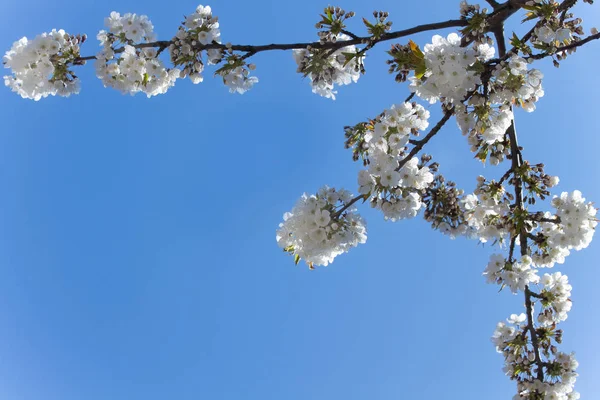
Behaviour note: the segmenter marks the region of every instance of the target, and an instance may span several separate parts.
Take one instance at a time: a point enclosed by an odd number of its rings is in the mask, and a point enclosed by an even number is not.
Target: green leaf
[[[521,8],[522,8],[529,11],[537,11],[539,8],[539,6],[531,5],[522,5]]]
[[[367,19],[363,17],[363,22],[367,27],[372,29],[374,27]]]
[[[519,48],[521,45],[521,41],[519,37],[517,36],[515,32],[513,32],[513,35],[510,41],[511,45],[514,47]]]
[[[356,57],[357,53],[344,52],[340,53],[343,54],[345,57],[345,61],[343,65],[343,67],[346,67],[349,62],[353,60],[352,59]]]
[[[416,66],[415,71],[415,77],[418,77],[416,78],[421,79],[424,75],[427,69],[425,63],[423,62]]]
[[[424,55],[417,44],[410,40],[409,43],[409,45],[413,54],[415,55],[420,59],[424,59]]]
[[[327,16],[329,21],[331,22],[332,20],[332,16],[331,9],[327,8],[326,11]]]
[[[296,266],[298,264],[300,260],[300,257],[297,253],[294,257],[294,262]]]

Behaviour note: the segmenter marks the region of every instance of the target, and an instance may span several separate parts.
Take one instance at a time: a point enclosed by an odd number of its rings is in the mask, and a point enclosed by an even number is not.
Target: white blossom
[[[248,70],[240,66],[229,70],[223,75],[223,80],[225,84],[230,88],[230,92],[232,93],[236,92],[240,94],[244,93],[251,88],[254,84],[258,82],[258,78],[253,76],[248,76]]]
[[[293,49],[293,55],[298,67],[298,72],[304,73],[310,81],[312,88],[312,92],[334,100],[337,93],[334,89],[336,85],[346,85],[357,82],[360,76],[361,65],[364,61],[364,56],[355,57],[347,63],[346,56],[342,53],[357,53],[355,45],[350,45],[341,48],[329,54],[329,50],[319,50]],[[344,41],[352,39],[348,36],[340,33],[336,37],[336,41]]]
[[[546,239],[543,253],[535,255],[535,262],[541,266],[552,267],[556,263],[562,264],[572,250],[580,250],[587,247],[591,243],[597,224],[596,214],[597,210],[591,202],[586,202],[580,191],[576,190],[571,193],[564,192],[559,196],[555,196],[552,201],[552,205],[555,209],[554,215],[548,212],[544,214],[545,221],[540,224],[540,231]]]
[[[544,287],[542,293],[544,299],[542,304],[547,308],[538,315],[538,320],[542,325],[546,326],[563,321],[567,319],[567,314],[571,309],[572,304],[570,298],[572,288],[568,281],[567,276],[559,272],[552,274],[545,274],[541,279],[541,283]]]
[[[4,54],[3,63],[5,67],[11,70],[11,75],[4,76],[4,84],[21,97],[37,101],[48,96],[60,96],[67,97],[73,94],[78,94],[80,89],[80,81],[70,69],[79,56],[79,45],[85,38],[69,35],[63,30],[52,30],[51,32],[38,35],[30,41],[25,37],[13,43],[11,49]]]
[[[504,258],[501,254],[496,254],[491,256],[490,260],[484,272],[488,283],[495,283],[504,286],[508,286],[514,295],[519,291],[524,291],[526,286],[530,284],[539,282],[540,278],[537,274],[537,270],[532,268],[532,258],[524,254],[519,262],[505,262]]]
[[[349,202],[352,196],[349,192],[323,186],[316,195],[303,194],[292,211],[284,214],[284,222],[279,225],[276,238],[279,246],[296,257],[296,263],[302,258],[310,267],[317,266],[326,266],[333,261],[335,257],[348,251],[353,247],[366,242],[366,227],[365,222],[353,206],[349,206]]]
[[[449,103],[460,102],[465,98],[468,92],[474,90],[481,82],[480,74],[471,68],[477,62],[485,62],[494,56],[494,48],[486,44],[481,44],[470,47],[461,47],[461,37],[455,33],[451,33],[447,38],[437,35],[433,36],[432,43],[424,46],[423,52],[425,59],[426,71],[423,78],[411,77],[410,89],[423,99],[432,103],[442,100]]]
[[[358,176],[359,194],[370,194],[372,205],[383,212],[385,219],[393,221],[415,217],[423,204],[419,192],[429,186],[433,181],[433,175],[428,167],[424,165],[419,166],[419,159],[415,157],[407,158],[406,149],[411,134],[427,128],[428,124],[429,113],[423,106],[407,102],[393,105],[388,109],[384,111],[372,128],[367,130],[364,136],[364,148],[369,161],[368,169],[360,171]]]
[[[95,64],[97,77],[102,80],[105,87],[111,87],[118,90],[124,94],[135,94],[141,92],[150,97],[164,93],[173,86],[180,75],[181,70],[174,68],[169,70],[157,56],[157,51],[150,47],[135,47],[139,44],[155,41],[152,24],[147,16],[127,13],[122,16],[114,10],[104,22],[109,31],[100,31],[97,37],[103,49],[97,55]],[[123,47],[121,52],[116,52],[113,46],[117,43],[121,43]]]

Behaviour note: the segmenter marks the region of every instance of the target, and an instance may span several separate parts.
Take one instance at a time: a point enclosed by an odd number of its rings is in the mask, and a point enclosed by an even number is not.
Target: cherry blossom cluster
[[[522,107],[525,111],[530,112],[535,110],[535,104],[539,98],[543,97],[544,93],[541,83],[542,83],[543,74],[537,69],[529,69],[527,61],[523,58],[519,57],[515,55],[497,65],[493,72],[489,90],[490,94],[490,103],[495,104],[503,104],[515,102]]]
[[[568,44],[572,39],[572,33],[570,29],[564,28],[559,28],[555,30],[547,25],[543,25],[536,28],[535,31],[535,37],[541,42],[546,44],[555,45]]]
[[[4,83],[14,92],[26,99],[32,99],[37,101],[50,95],[67,97],[73,94],[78,94],[80,89],[80,82],[71,69],[71,65],[77,65],[80,54],[79,45],[86,40],[86,36],[75,36],[67,34],[64,30],[54,29],[50,32],[41,34],[30,40],[24,37],[13,43],[12,48],[6,52],[3,58],[3,65],[11,70],[11,75],[4,76]]]
[[[235,92],[243,94],[259,81],[257,77],[249,76],[250,71],[255,68],[253,64],[246,64],[245,58],[233,53],[228,47],[224,51],[218,48],[203,49],[208,45],[221,43],[218,17],[213,16],[211,7],[199,5],[194,13],[187,16],[172,41],[169,47],[172,63],[183,68],[181,75],[183,77],[188,76],[193,83],[197,84],[203,81],[204,62],[203,53],[206,53],[206,64],[213,65],[225,61],[224,66],[218,69],[214,74],[221,76],[225,85],[229,87],[231,93]]]
[[[438,101],[449,103],[459,103],[467,97],[468,93],[474,90],[482,83],[480,67],[494,56],[495,52],[494,48],[486,43],[478,43],[470,47],[461,46],[461,37],[455,33],[451,33],[447,38],[437,35],[433,36],[432,43],[424,46],[423,53],[425,71],[421,76],[417,75],[410,77],[410,88],[416,95],[432,104]]]
[[[197,84],[203,81],[204,61],[202,56],[203,51],[198,49],[199,45],[206,45],[214,43],[220,43],[220,32],[218,18],[212,15],[211,7],[199,5],[195,12],[185,17],[185,20],[179,28],[169,47],[171,60],[174,65],[183,67],[182,77],[188,76],[193,83]],[[218,64],[222,58],[222,53],[220,49],[209,49],[205,51],[206,53],[206,64],[211,65]]]
[[[422,159],[420,164],[418,157],[408,157],[407,153],[410,137],[416,135],[427,128],[430,114],[424,107],[415,103],[406,102],[394,105],[368,124],[364,123],[346,129],[347,147],[354,146],[354,154],[362,157],[368,168],[359,172],[358,177],[359,193],[370,198],[372,206],[382,211],[386,219],[393,221],[415,217],[422,206],[421,196],[423,191],[433,181],[434,177],[429,167],[425,165],[426,159]]]
[[[463,190],[456,189],[454,182],[447,182],[441,177],[437,177],[433,185],[428,188],[425,198],[426,208],[425,219],[432,223],[432,227],[453,238],[460,236],[478,240],[482,243],[492,242],[502,246],[509,234],[510,198],[503,185],[495,181],[487,181],[482,175],[477,178],[477,187],[473,193],[465,195]]]
[[[540,279],[537,274],[537,270],[533,268],[533,262],[530,256],[526,255],[522,256],[519,262],[506,261],[503,254],[495,254],[490,257],[490,260],[484,272],[488,283],[495,283],[499,285],[509,287],[513,294],[525,291],[525,287],[533,283],[538,283]]]
[[[461,204],[464,208],[465,219],[469,229],[466,233],[468,236],[476,238],[483,243],[490,241],[496,241],[500,244],[504,243],[508,234],[507,223],[507,217],[510,213],[510,197],[507,193],[503,185],[492,180],[488,182],[482,175],[477,180],[477,187],[473,194],[467,195],[461,200]]]
[[[582,21],[581,18],[575,18],[572,13],[566,13],[559,10],[560,3],[553,1],[536,1],[530,9],[527,19],[540,18],[534,29],[531,41],[535,48],[547,52],[556,53],[556,49],[561,46],[569,44],[580,39],[579,35],[583,35]],[[521,43],[518,43],[522,51],[527,54],[532,54],[531,48]],[[565,53],[556,55],[558,60],[567,57]],[[587,0],[586,2],[591,2],[591,0]],[[558,65],[556,61],[554,65]]]
[[[472,151],[478,153],[477,157],[482,161],[489,160],[492,165],[496,165],[503,161],[509,150],[505,134],[513,119],[512,104],[520,105],[524,110],[531,112],[535,109],[535,104],[544,94],[541,83],[543,76],[539,70],[533,69],[529,70],[527,62],[522,58],[513,55],[508,61],[499,63],[492,72],[491,77],[487,83],[485,94],[476,93],[464,104],[458,104],[456,108],[456,116],[458,124],[462,132],[467,138]]]
[[[553,326],[538,328],[539,332],[543,331],[544,336],[539,338],[539,348],[534,346],[528,336],[531,330],[528,325],[527,317],[524,313],[519,315],[513,314],[507,321],[498,323],[491,340],[499,353],[503,354],[505,361],[504,372],[512,379],[517,381],[517,390],[518,394],[513,397],[514,400],[534,400],[541,399],[578,400],[580,396],[573,388],[578,375],[575,371],[579,365],[573,354],[567,354],[558,351],[556,345],[562,343],[562,331]],[[541,368],[545,380],[540,380],[538,372]]]
[[[232,54],[225,57],[227,61],[223,67],[216,71],[216,74],[221,76],[225,85],[228,86],[231,93],[236,93],[243,94],[248,90],[256,83],[258,82],[258,78],[254,76],[250,76],[250,71],[255,69],[255,64],[246,64],[243,57],[241,57],[236,54]]]
[[[555,214],[545,213],[539,224],[539,230],[534,238],[539,250],[534,255],[536,263],[545,267],[552,267],[556,263],[562,264],[566,256],[570,254],[570,250],[580,250],[586,248],[591,243],[597,224],[597,210],[591,202],[586,202],[580,191],[575,191],[571,193],[564,192],[559,196],[555,196],[552,201],[552,205],[555,209]]]
[[[152,42],[156,40],[153,30],[153,26],[147,16],[128,13],[121,16],[118,12],[112,12],[105,22],[108,31],[101,30],[97,37],[103,49],[97,54],[95,63],[97,77],[101,79],[105,87],[111,87],[125,94],[145,93],[149,97],[164,93],[173,86],[180,73],[178,69],[168,69],[158,57],[157,50],[152,47],[141,47],[140,44]],[[124,45],[119,51],[115,51],[115,44]]]
[[[460,5],[460,12],[461,18],[468,21],[468,25],[461,32],[465,37],[474,39],[475,41],[482,40],[489,27],[487,20],[487,8],[480,9],[479,4],[468,4],[466,0],[461,0]]]
[[[548,326],[567,320],[567,314],[571,309],[572,304],[570,298],[572,288],[568,281],[568,277],[558,272],[551,274],[546,274],[540,279],[543,286],[542,292],[540,293],[543,310],[538,316],[538,322],[543,326]]]
[[[420,163],[418,158],[414,157],[407,160],[402,167],[392,167],[399,163],[385,157],[375,158],[377,166],[374,170],[359,172],[359,184],[363,190],[367,179],[374,183],[374,191],[371,197],[371,205],[382,211],[385,219],[393,221],[415,217],[422,206],[422,192],[433,180],[433,175],[428,166]],[[364,172],[368,172],[370,177],[366,178]]]
[[[484,97],[478,94],[474,94],[468,101],[466,106],[460,105],[456,107],[456,120],[464,136],[466,136],[472,152],[478,153],[477,156],[481,161],[489,160],[490,164],[497,165],[502,161],[510,150],[505,144],[505,135],[506,131],[512,122],[513,114],[509,105],[505,104],[495,107],[491,107]]]
[[[357,82],[364,68],[364,55],[358,55],[355,45],[349,45],[336,50],[319,48],[295,49],[293,55],[298,67],[297,71],[309,79],[312,87],[312,92],[324,97],[334,99],[337,93],[334,89],[336,85],[346,85]],[[350,36],[340,33],[331,37],[330,40],[335,41],[342,41],[349,40]],[[352,57],[347,54],[355,55]]]
[[[358,245],[366,242],[366,224],[353,205],[351,193],[342,189],[338,190],[324,186],[314,195],[303,194],[291,211],[284,214],[284,222],[280,224],[276,237],[279,246],[294,257],[296,263],[303,259],[311,269],[315,266],[326,266],[333,261],[335,257]]]

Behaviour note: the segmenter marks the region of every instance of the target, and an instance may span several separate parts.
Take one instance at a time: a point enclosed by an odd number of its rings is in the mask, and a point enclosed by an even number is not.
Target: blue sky
[[[367,74],[357,84],[341,88],[336,102],[312,94],[308,82],[297,75],[291,53],[275,52],[254,56],[260,81],[247,95],[233,95],[209,72],[201,86],[182,80],[165,95],[154,98],[124,96],[101,85],[91,65],[81,68],[82,93],[75,97],[25,101],[4,88],[0,92],[0,277],[0,398],[13,400],[230,399],[478,399],[498,400],[511,398],[515,386],[502,374],[502,359],[488,340],[497,322],[522,311],[523,299],[486,284],[481,275],[491,250],[468,240],[451,240],[431,230],[422,219],[389,224],[366,206],[360,209],[368,221],[369,242],[315,272],[298,266],[275,245],[275,228],[303,191],[314,192],[323,184],[356,190],[357,166],[344,146],[343,127],[370,117],[406,97],[407,88],[394,83],[384,62],[388,44],[381,44],[366,59]],[[580,189],[589,200],[600,201],[597,123],[598,43],[591,43],[556,69],[541,61],[546,92],[534,114],[517,113],[517,126],[526,159],[546,164],[547,172],[561,176],[560,192]],[[149,15],[161,40],[171,38],[184,14],[192,12],[198,3],[187,1],[4,1],[0,18],[0,48],[6,51],[16,39],[56,28],[91,36],[82,53],[89,56],[98,50],[95,33],[103,27],[103,20],[112,10]],[[223,41],[247,44],[302,41],[317,38],[313,26],[326,2],[310,0],[299,3],[259,0],[252,3],[236,0],[209,3],[220,19]],[[571,255],[560,269],[572,282],[574,307],[565,323],[564,351],[576,350],[580,366],[577,388],[586,399],[599,392],[597,268],[600,248],[594,241],[587,250]],[[498,177],[502,171],[477,164],[455,124],[451,123],[428,146],[446,176],[472,191],[477,174]],[[395,29],[457,17],[459,2],[423,0],[417,3],[382,0],[369,4],[355,0],[337,4],[368,17],[374,8],[389,11]],[[587,28],[600,25],[598,6],[578,6]],[[430,39],[430,33],[413,38],[422,45]],[[353,31],[361,32],[358,17]]]

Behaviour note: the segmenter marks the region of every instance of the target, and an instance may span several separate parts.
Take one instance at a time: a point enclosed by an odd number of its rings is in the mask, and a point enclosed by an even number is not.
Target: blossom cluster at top
[[[220,32],[218,18],[212,15],[211,7],[199,5],[194,13],[185,17],[185,20],[179,28],[172,42],[169,47],[171,60],[174,65],[183,67],[182,76],[188,76],[193,83],[197,84],[203,81],[202,73],[204,69],[204,61],[202,57],[202,51],[197,49],[196,45],[207,45],[213,43],[220,43]],[[206,51],[208,65],[218,64],[222,58],[222,52],[218,49],[210,49]]]
[[[284,214],[284,222],[280,224],[276,237],[279,246],[289,253],[294,255],[296,263],[302,258],[311,268],[315,266],[326,266],[333,261],[335,257],[358,245],[366,242],[366,227],[365,222],[350,203],[352,199],[352,194],[343,189],[339,190],[325,186],[314,195],[303,194],[294,207],[292,211]]]
[[[459,103],[464,100],[468,93],[476,89],[477,85],[481,84],[481,72],[477,70],[475,64],[480,64],[492,58],[495,53],[494,48],[486,43],[468,47],[461,46],[461,37],[455,33],[451,33],[447,38],[437,35],[433,36],[432,43],[425,45],[423,52],[426,70],[422,77],[414,76],[410,78],[410,89],[423,99],[433,104],[438,101],[443,101],[449,103]]]
[[[419,97],[431,103],[442,102],[453,107],[459,127],[467,137],[472,150],[482,162],[489,159],[492,164],[497,164],[503,160],[508,149],[505,134],[513,119],[512,105],[517,105],[528,111],[534,111],[536,102],[544,95],[541,82],[544,75],[538,70],[528,68],[528,62],[515,54],[506,59],[494,60],[495,50],[486,39],[481,38],[468,45],[472,41],[453,32],[445,38],[438,35],[433,36],[432,43],[426,44],[422,51],[412,42],[406,46],[395,45],[389,53],[394,57],[388,63],[392,65],[390,72],[398,72],[397,81],[404,81],[409,71],[414,69],[414,75],[410,77],[410,89]],[[479,11],[465,3],[460,8],[473,18],[479,15]],[[482,36],[471,30],[473,37]]]
[[[97,76],[105,87],[111,87],[125,94],[143,93],[150,97],[167,92],[175,83],[177,79],[189,76],[193,83],[201,83],[205,62],[210,65],[225,62],[214,74],[220,76],[230,92],[243,93],[253,86],[259,80],[249,74],[256,67],[246,62],[244,57],[234,53],[233,49],[221,45],[218,18],[212,15],[211,7],[199,5],[194,13],[187,16],[171,42],[157,41],[153,25],[147,16],[130,13],[123,14],[113,11],[105,20],[106,30],[101,30],[97,36],[102,48],[96,55],[95,67]],[[87,37],[70,35],[61,30],[44,33],[31,40],[24,38],[14,43],[3,59],[5,67],[11,69],[12,74],[4,77],[5,84],[23,97],[38,100],[49,95],[67,96],[79,92],[79,81],[70,68],[74,65],[82,65],[90,57],[80,58],[79,46]],[[168,48],[174,68],[168,68],[158,56]],[[206,60],[202,59],[205,52]]]
[[[539,26],[541,27],[536,27],[535,32],[535,37],[543,43],[555,45],[557,44],[561,45],[564,44],[568,44],[572,39],[572,33],[570,29],[564,28],[560,28],[555,30],[550,27],[546,25]]]
[[[97,36],[103,49],[97,54],[95,63],[97,77],[101,79],[105,87],[111,87],[125,94],[133,95],[139,92],[143,92],[149,97],[164,93],[173,86],[180,73],[178,69],[168,69],[157,56],[157,50],[152,47],[136,47],[136,45],[152,42],[156,40],[153,30],[153,26],[147,16],[128,13],[121,16],[118,12],[112,12],[105,22],[108,31],[101,30]],[[122,52],[116,52],[114,46],[117,42],[123,45]]]
[[[298,67],[298,72],[303,74],[309,78],[313,92],[327,98],[335,99],[337,93],[334,89],[336,85],[346,85],[357,82],[360,76],[364,61],[364,55],[355,56],[348,60],[346,54],[356,54],[357,52],[355,45],[350,45],[341,48],[334,51],[329,49],[297,49],[293,50],[293,55]],[[342,33],[333,36],[337,42],[350,40],[350,37]]]
[[[489,100],[491,104],[505,104],[515,102],[522,107],[525,111],[530,112],[535,111],[535,104],[544,94],[542,83],[543,74],[538,69],[529,69],[527,61],[520,57],[514,55],[505,62],[498,64],[494,70],[490,82],[489,92],[490,96]]]
[[[181,77],[188,76],[193,83],[197,84],[203,81],[204,61],[202,52],[206,52],[206,63],[211,66],[225,60],[224,66],[217,70],[215,74],[221,76],[225,85],[229,87],[232,93],[236,92],[242,94],[251,88],[258,81],[257,77],[249,76],[249,70],[254,68],[253,65],[247,65],[243,58],[234,54],[228,49],[224,51],[218,48],[210,48],[204,49],[204,46],[221,43],[218,18],[212,14],[211,6],[205,6],[199,5],[195,12],[187,16],[169,46],[171,60],[175,66],[183,67]]]
[[[465,104],[457,104],[456,111],[457,122],[462,132],[467,138],[473,152],[479,152],[477,157],[483,161],[487,158],[494,165],[502,161],[509,150],[506,139],[505,134],[513,119],[512,105],[516,104],[521,106],[524,110],[530,112],[535,109],[535,104],[544,94],[541,83],[543,75],[539,70],[529,69],[526,61],[518,56],[514,56],[500,63],[495,67],[487,84],[486,94],[475,93]]]
[[[80,86],[79,80],[70,69],[80,55],[79,44],[85,41],[86,37],[69,35],[63,30],[52,30],[51,32],[38,35],[30,41],[25,37],[13,43],[12,48],[4,54],[3,61],[5,68],[11,68],[12,75],[4,76],[4,83],[23,98],[30,99],[37,101],[44,97],[57,95],[67,97],[72,94],[79,94]]]

